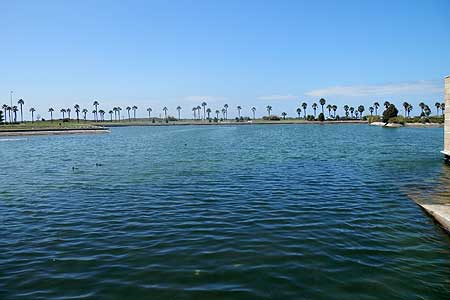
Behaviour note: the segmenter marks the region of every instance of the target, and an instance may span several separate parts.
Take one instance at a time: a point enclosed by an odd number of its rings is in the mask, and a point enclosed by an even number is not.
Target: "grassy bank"
[[[27,122],[12,124],[0,124],[0,131],[28,131],[33,130],[37,131],[54,130],[65,130],[76,129],[80,130],[87,129],[87,130],[92,129],[98,129],[102,127],[97,124],[95,124],[89,121],[84,122],[80,121],[79,123],[75,121],[71,121],[65,122],[55,120],[54,122],[49,121],[45,121]]]

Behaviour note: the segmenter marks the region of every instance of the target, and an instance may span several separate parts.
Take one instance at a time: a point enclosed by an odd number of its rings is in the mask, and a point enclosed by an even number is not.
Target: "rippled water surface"
[[[50,136],[3,141],[0,145],[0,299],[417,299],[450,299],[450,238],[407,195],[413,190],[446,189],[450,171],[441,163],[442,129],[386,129],[361,125],[294,125],[262,126],[196,126],[115,128],[107,135]]]

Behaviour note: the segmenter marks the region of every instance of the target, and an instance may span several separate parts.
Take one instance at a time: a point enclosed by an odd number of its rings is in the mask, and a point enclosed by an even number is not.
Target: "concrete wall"
[[[445,77],[445,91],[444,95],[445,105],[445,118],[444,137],[444,154],[449,157],[450,157],[450,76]]]

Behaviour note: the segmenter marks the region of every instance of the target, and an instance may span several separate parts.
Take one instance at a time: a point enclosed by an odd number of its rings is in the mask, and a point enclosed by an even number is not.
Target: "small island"
[[[282,112],[280,116],[273,114],[271,104],[265,107],[263,116],[256,117],[257,107],[251,107],[247,116],[241,106],[236,106],[236,114],[234,118],[228,116],[231,109],[227,103],[220,109],[212,110],[205,101],[192,108],[193,118],[181,118],[181,106],[176,107],[176,117],[170,114],[167,107],[162,108],[163,113],[158,116],[152,116],[152,107],[145,108],[149,117],[137,117],[138,106],[127,106],[124,114],[121,107],[114,107],[108,111],[101,109],[99,101],[95,100],[93,104],[92,119],[88,115],[89,111],[76,103],[73,108],[60,108],[61,118],[54,118],[55,108],[48,108],[49,120],[37,114],[35,107],[30,107],[31,121],[24,121],[23,110],[25,103],[23,99],[19,99],[16,105],[3,105],[0,111],[0,136],[80,134],[108,133],[110,127],[137,126],[207,125],[266,125],[289,124],[367,124],[388,127],[443,127],[445,103],[435,103],[436,115],[431,115],[431,108],[422,101],[419,105],[421,112],[420,116],[410,117],[413,105],[403,102],[404,116],[400,116],[395,104],[385,101],[382,107],[378,101],[368,108],[368,114],[364,105],[344,105],[342,109],[343,115],[338,115],[338,105],[326,104],[327,100],[321,98],[318,103],[314,102],[309,106],[307,102],[301,102],[292,117],[286,112]]]

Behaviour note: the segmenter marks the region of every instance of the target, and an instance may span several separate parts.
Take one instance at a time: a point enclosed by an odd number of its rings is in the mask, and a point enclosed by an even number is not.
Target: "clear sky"
[[[431,105],[438,101],[443,102],[443,77],[450,74],[450,1],[344,1],[200,1],[12,1],[0,0],[0,104],[9,103],[9,91],[14,90],[14,102],[23,97],[27,108],[33,106],[45,118],[50,105],[57,110],[78,104],[91,110],[93,100],[98,100],[105,111],[115,106],[138,105],[141,117],[146,115],[145,107],[152,107],[156,114],[160,113],[163,106],[168,106],[170,115],[175,115],[175,107],[181,104],[184,116],[190,116],[192,107],[206,101],[213,110],[221,108],[225,102],[231,107],[229,115],[234,115],[234,107],[241,105],[246,115],[250,115],[250,107],[256,106],[258,115],[265,113],[264,106],[271,105],[275,114],[285,111],[292,117],[301,102],[313,103],[323,96],[328,103],[340,106],[364,104],[368,108],[374,100],[395,102],[400,105],[404,101],[411,102],[415,108],[421,99]]]

